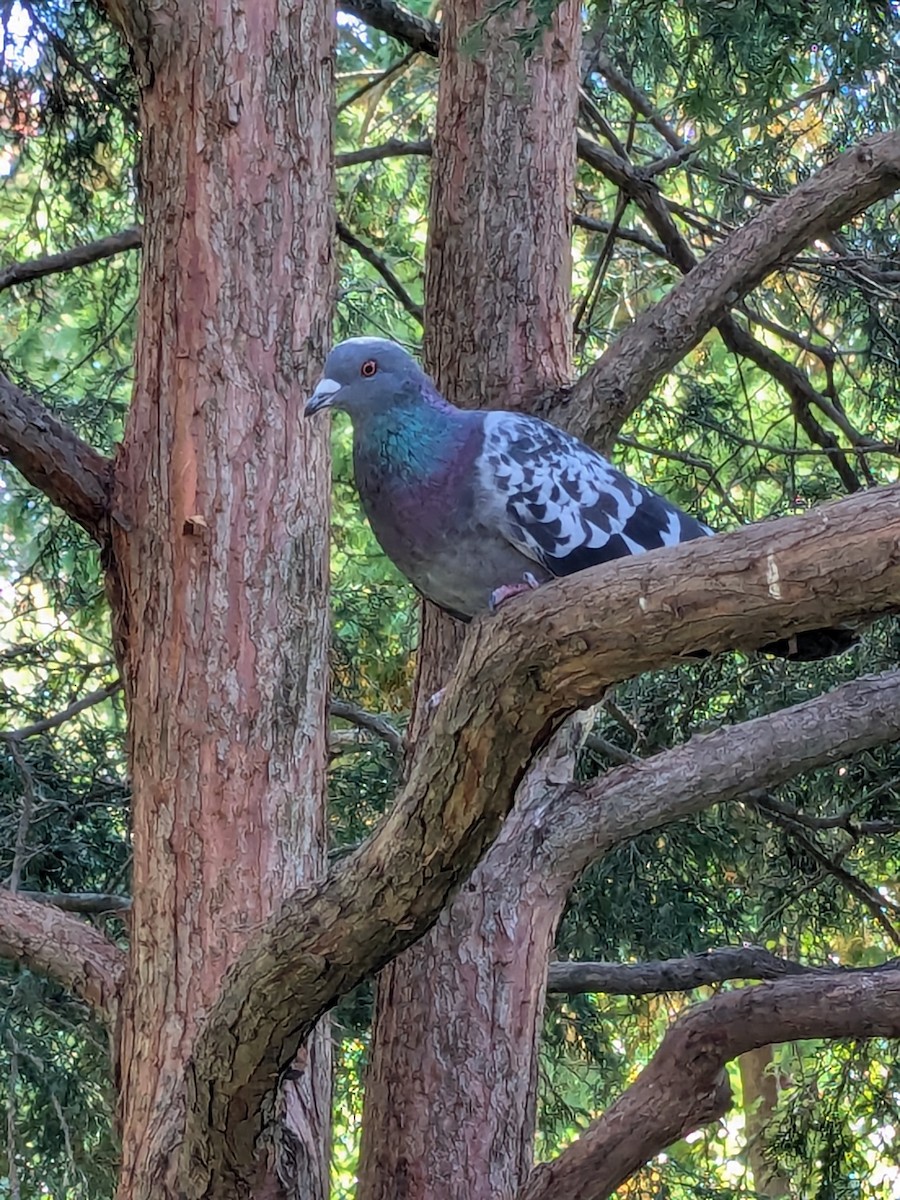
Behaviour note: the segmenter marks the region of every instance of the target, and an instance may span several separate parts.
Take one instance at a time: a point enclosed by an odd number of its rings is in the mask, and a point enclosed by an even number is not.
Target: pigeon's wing
[[[578,439],[537,418],[502,412],[485,413],[484,440],[479,461],[480,481],[485,494],[491,497],[505,536],[525,554],[559,577],[606,561],[710,535],[713,531],[651,490],[637,484]]]

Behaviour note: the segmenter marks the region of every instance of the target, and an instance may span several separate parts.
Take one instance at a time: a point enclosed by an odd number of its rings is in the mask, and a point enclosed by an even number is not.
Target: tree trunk
[[[747,1160],[752,1174],[754,1191],[760,1196],[774,1200],[782,1200],[791,1196],[790,1181],[771,1160],[767,1152],[767,1131],[777,1108],[779,1088],[778,1079],[773,1069],[774,1059],[772,1045],[767,1045],[743,1053],[738,1060],[740,1074]]]
[[[218,992],[224,971],[285,894],[323,867],[329,455],[325,430],[302,421],[301,410],[329,336],[332,232],[331,69],[333,14],[330,5],[260,0],[249,19],[242,4],[169,2],[155,8],[145,44],[135,48],[141,78],[145,231],[135,391],[116,471],[113,597],[116,633],[126,687],[133,794],[133,906],[129,981],[120,1037],[122,1198],[179,1194],[177,1153],[183,1118],[183,1074],[196,1029]],[[214,1179],[208,1195],[327,1196],[328,1038],[321,1030],[282,1102],[281,1132],[240,1180]]]
[[[554,778],[570,780],[571,744],[566,734],[529,775],[504,834],[430,934],[380,975],[366,1092],[359,1176],[359,1200],[504,1197],[513,1195],[531,1168],[538,1045],[548,958],[564,896],[531,870],[541,796]],[[570,381],[570,200],[573,183],[579,32],[578,9],[566,2],[529,58],[515,34],[531,23],[524,11],[480,25],[490,7],[475,0],[460,0],[444,12],[431,202],[426,297],[426,363],[449,398],[469,407],[526,407],[529,399]],[[459,646],[458,627],[426,604],[421,645],[414,730],[420,732],[425,716],[420,702],[444,682]]]

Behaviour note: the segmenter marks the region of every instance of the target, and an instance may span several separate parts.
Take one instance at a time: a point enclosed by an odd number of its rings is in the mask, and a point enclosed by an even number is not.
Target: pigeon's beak
[[[309,417],[325,408],[331,407],[337,394],[341,389],[342,385],[332,379],[324,377],[319,382],[312,395],[307,402],[304,411],[304,416]]]

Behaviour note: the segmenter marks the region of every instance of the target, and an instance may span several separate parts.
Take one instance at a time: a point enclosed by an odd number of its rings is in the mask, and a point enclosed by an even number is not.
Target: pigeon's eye
[[[377,371],[377,365],[376,361],[371,359],[364,362],[361,367],[361,375],[367,378],[374,376]]]

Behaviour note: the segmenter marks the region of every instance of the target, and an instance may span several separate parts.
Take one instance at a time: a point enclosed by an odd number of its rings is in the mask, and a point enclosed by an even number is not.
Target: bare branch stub
[[[732,1099],[723,1067],[742,1053],[766,1045],[811,1038],[892,1037],[900,1036],[900,968],[894,967],[848,973],[793,977],[721,994],[689,1010],[670,1027],[653,1059],[630,1088],[555,1161],[536,1168],[517,1200],[562,1200],[577,1194],[582,1200],[606,1200],[635,1170],[675,1140],[728,1112]]]

